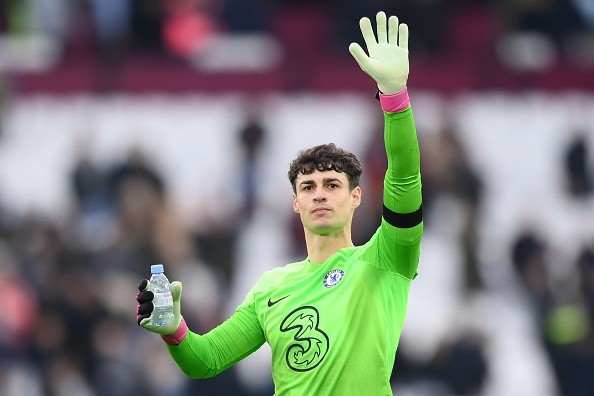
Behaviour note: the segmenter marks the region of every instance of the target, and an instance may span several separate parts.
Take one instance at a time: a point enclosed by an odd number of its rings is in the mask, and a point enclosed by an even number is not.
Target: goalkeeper
[[[150,325],[153,293],[146,290],[148,281],[144,279],[139,286],[137,316],[139,325],[152,332],[161,334],[171,356],[185,374],[192,378],[205,378],[215,376],[258,349],[266,341],[272,349],[272,373],[276,395],[392,395],[390,378],[407,307],[410,285],[417,273],[422,233],[420,157],[415,127],[406,86],[409,71],[408,54],[408,27],[392,15],[388,20],[384,12],[376,15],[377,39],[368,18],[361,18],[360,25],[367,52],[357,43],[350,44],[349,50],[359,65],[377,84],[385,122],[384,133],[388,164],[384,181],[383,216],[377,231],[363,246],[352,246],[351,225],[354,211],[361,203],[359,180],[362,170],[360,161],[352,154],[329,143],[302,151],[290,165],[288,174],[293,190],[293,207],[303,224],[308,255],[307,259],[265,272],[232,316],[210,332],[200,335],[189,330],[181,314],[182,283],[172,283],[176,323],[161,329]]]

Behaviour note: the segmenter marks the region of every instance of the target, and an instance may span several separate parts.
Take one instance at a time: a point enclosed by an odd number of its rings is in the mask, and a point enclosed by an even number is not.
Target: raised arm
[[[409,31],[407,24],[400,24],[396,15],[386,19],[385,12],[379,12],[376,17],[377,29],[377,39],[374,34],[371,22],[368,18],[362,18],[359,23],[368,53],[357,43],[351,43],[349,50],[363,71],[373,78],[379,90],[379,98],[385,117],[384,137],[388,163],[384,184],[383,220],[378,237],[379,252],[384,256],[383,262],[390,269],[410,278],[415,277],[419,254],[419,247],[422,231],[420,153],[415,126],[406,85],[409,73],[408,44]]]

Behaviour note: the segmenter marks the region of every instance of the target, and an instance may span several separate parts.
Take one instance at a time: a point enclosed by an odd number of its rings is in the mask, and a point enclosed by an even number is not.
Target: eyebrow
[[[340,179],[336,178],[326,178],[322,179],[322,182],[327,184],[328,183],[337,182],[342,184],[343,183]],[[299,185],[308,185],[315,184],[315,181],[311,179],[307,180],[305,180],[299,183]]]

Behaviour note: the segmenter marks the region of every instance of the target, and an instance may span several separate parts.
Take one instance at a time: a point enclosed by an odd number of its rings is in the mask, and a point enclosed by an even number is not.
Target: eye
[[[303,187],[302,190],[305,191],[311,191],[313,188],[313,186],[309,185],[307,185]]]
[[[339,184],[332,183],[330,184],[328,184],[328,188],[333,189],[340,187],[337,185]]]

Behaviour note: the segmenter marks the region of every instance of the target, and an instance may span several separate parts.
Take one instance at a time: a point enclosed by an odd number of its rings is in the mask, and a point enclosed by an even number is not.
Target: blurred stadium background
[[[414,282],[408,315],[393,375],[394,392],[401,396],[456,395],[523,396],[594,395],[594,160],[594,0],[431,0],[309,1],[301,0],[5,0],[0,2],[0,395],[98,396],[269,395],[273,393],[267,347],[218,377],[203,381],[187,381],[172,363],[158,338],[138,328],[134,319],[136,285],[154,263],[164,263],[169,278],[184,281],[184,314],[193,329],[206,332],[231,313],[263,271],[304,257],[301,229],[291,210],[286,168],[299,149],[332,140],[364,159],[364,204],[355,215],[354,240],[361,243],[373,232],[379,218],[381,184],[385,162],[381,138],[381,112],[374,98],[375,86],[348,55],[348,43],[359,40],[358,19],[383,10],[398,15],[411,29],[409,86],[421,144],[426,227],[418,279]]]

